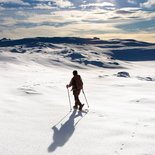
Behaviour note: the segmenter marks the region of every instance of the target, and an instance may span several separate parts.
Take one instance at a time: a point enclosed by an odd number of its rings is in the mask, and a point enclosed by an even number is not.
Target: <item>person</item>
[[[79,109],[81,111],[84,105],[83,103],[82,105],[79,99],[79,97],[81,90],[82,88],[83,90],[83,82],[80,75],[78,75],[78,73],[75,69],[73,72],[73,77],[70,82],[70,83],[66,85],[67,89],[72,86],[73,96],[74,94],[75,105],[72,107],[75,109]]]

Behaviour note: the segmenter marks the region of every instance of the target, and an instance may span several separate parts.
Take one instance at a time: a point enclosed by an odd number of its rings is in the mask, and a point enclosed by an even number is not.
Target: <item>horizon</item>
[[[41,37],[69,37],[92,38],[97,37],[102,40],[117,39],[133,39],[141,41],[150,42],[155,43],[155,2],[152,0],[124,0],[123,2],[118,0],[81,0],[77,1],[73,0],[0,0],[0,11],[1,15],[0,20],[0,38],[19,39]]]
[[[3,37],[5,38],[0,38],[0,42],[2,40],[11,41],[15,41],[27,39],[34,39],[41,38],[39,39],[46,38],[50,39],[57,38],[64,39],[65,38],[69,38],[84,39],[88,39],[95,40],[96,39],[102,41],[108,41],[121,40],[119,41],[127,40],[131,40],[140,42],[144,42],[154,44],[155,42],[151,42],[142,40],[138,39],[140,40],[132,38],[118,38],[104,39],[94,36],[95,37],[91,36],[93,37],[77,37],[73,36],[69,37],[65,36],[46,36],[48,37],[42,36],[35,36],[37,37],[32,37],[18,38],[7,38]]]

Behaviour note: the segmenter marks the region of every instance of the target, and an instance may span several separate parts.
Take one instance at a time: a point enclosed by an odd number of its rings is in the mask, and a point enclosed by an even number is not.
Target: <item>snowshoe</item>
[[[78,107],[77,106],[73,106],[73,109],[78,109]]]

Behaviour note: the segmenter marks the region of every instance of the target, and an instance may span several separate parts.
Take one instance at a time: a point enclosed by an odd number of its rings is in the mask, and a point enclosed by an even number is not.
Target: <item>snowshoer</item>
[[[83,90],[83,82],[80,75],[78,75],[78,73],[75,69],[73,72],[73,77],[70,82],[70,83],[65,86],[68,88],[72,86],[73,96],[74,94],[75,105],[72,107],[75,109],[83,110],[82,109],[84,105],[83,103],[82,105],[79,99],[79,97],[81,90],[82,88]]]

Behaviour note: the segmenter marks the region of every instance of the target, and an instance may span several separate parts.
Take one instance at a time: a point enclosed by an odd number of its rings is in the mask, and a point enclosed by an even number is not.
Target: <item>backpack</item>
[[[74,82],[73,82],[75,87],[77,90],[81,90],[83,87],[83,83],[81,78],[80,75],[78,75],[74,77]]]

